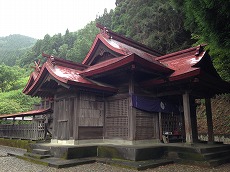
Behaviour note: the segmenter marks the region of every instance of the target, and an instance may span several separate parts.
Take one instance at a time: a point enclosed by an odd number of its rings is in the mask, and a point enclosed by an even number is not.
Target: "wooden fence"
[[[45,125],[44,121],[38,120],[34,121],[32,121],[28,124],[0,124],[0,137],[6,138],[17,139],[35,140],[43,140],[45,137]]]

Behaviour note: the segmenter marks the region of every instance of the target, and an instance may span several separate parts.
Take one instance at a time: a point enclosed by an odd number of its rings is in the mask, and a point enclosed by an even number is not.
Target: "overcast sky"
[[[84,27],[88,23],[96,18],[97,15],[102,15],[106,7],[109,10],[115,8],[115,0],[0,0],[0,37],[5,36],[12,34],[19,34],[29,36],[38,39],[42,39],[47,32],[51,37],[55,34],[60,33],[64,34],[67,28],[68,28],[70,32],[73,32]]]

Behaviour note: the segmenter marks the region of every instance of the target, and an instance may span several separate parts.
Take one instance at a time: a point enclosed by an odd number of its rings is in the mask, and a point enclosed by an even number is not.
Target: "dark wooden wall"
[[[76,113],[75,106],[77,103],[77,94],[63,93],[64,94],[59,94],[55,96],[54,104],[53,127],[53,138],[55,139],[62,140],[66,140],[73,139],[74,137],[74,131],[75,127],[74,126],[76,118]]]
[[[151,113],[136,109],[136,140],[141,140],[154,139],[158,138],[158,128],[157,130],[158,124],[158,113]]]
[[[157,138],[159,136],[158,121],[158,114],[150,113],[133,108],[130,101],[130,94],[119,94],[112,96],[106,98],[101,95],[97,95],[94,93],[86,92],[70,93],[64,92],[66,93],[60,93],[55,96],[54,103],[54,110],[53,139],[64,140],[73,140],[96,139],[100,139],[104,138],[109,139],[136,140],[144,140]]]
[[[104,102],[102,97],[91,93],[82,92],[80,93],[79,104],[79,112],[78,121],[79,119],[78,128],[78,138],[79,140],[88,139],[102,139],[103,137],[104,114]]]

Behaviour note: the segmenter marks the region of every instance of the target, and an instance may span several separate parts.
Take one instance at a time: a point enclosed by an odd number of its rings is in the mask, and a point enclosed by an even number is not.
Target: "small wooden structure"
[[[207,103],[207,113],[208,125],[212,126],[212,115],[210,111],[209,100],[216,94],[229,92],[230,85],[220,78],[213,66],[209,54],[204,50],[202,45],[173,53],[165,55],[159,52],[118,34],[97,24],[101,31],[96,37],[94,42],[89,52],[82,63],[78,63],[62,59],[51,55],[43,54],[48,60],[41,66],[37,66],[35,71],[31,75],[29,80],[23,92],[28,95],[41,97],[45,99],[52,99],[53,103],[53,122],[52,143],[61,143],[76,144],[88,142],[102,142],[122,144],[134,144],[146,142],[150,142],[162,140],[162,135],[184,136],[187,143],[192,143],[197,141],[196,107],[195,99],[200,98],[205,98]],[[210,141],[212,141],[212,128],[209,128]]]
[[[5,115],[0,115],[0,119],[5,121],[5,124],[0,124],[0,137],[5,138],[23,139],[32,140],[44,140],[45,138],[45,121],[42,117],[42,115],[44,115],[52,113],[52,110],[49,108],[45,109],[42,109],[25,112],[21,113]],[[29,120],[25,121],[24,118],[28,116],[33,116],[32,120]],[[22,121],[21,119],[20,122],[16,123],[15,119],[19,117],[22,117]],[[10,117],[11,119],[8,123],[7,121]],[[39,116],[40,117],[35,117],[35,116]]]

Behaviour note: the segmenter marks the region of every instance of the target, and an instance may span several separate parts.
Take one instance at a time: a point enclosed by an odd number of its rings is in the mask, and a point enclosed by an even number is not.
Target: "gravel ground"
[[[128,172],[137,171],[135,170],[125,169],[123,168],[111,166],[99,163],[95,163],[91,164],[76,166],[78,167],[73,167],[61,169],[57,169],[40,165],[35,164],[15,158],[16,157],[7,156],[7,153],[10,152],[21,153],[25,152],[25,150],[8,147],[4,146],[0,146],[0,172]],[[145,172],[221,172],[229,172],[230,170],[230,163],[214,168],[206,168],[194,166],[186,165],[173,164],[152,169],[145,170]]]

